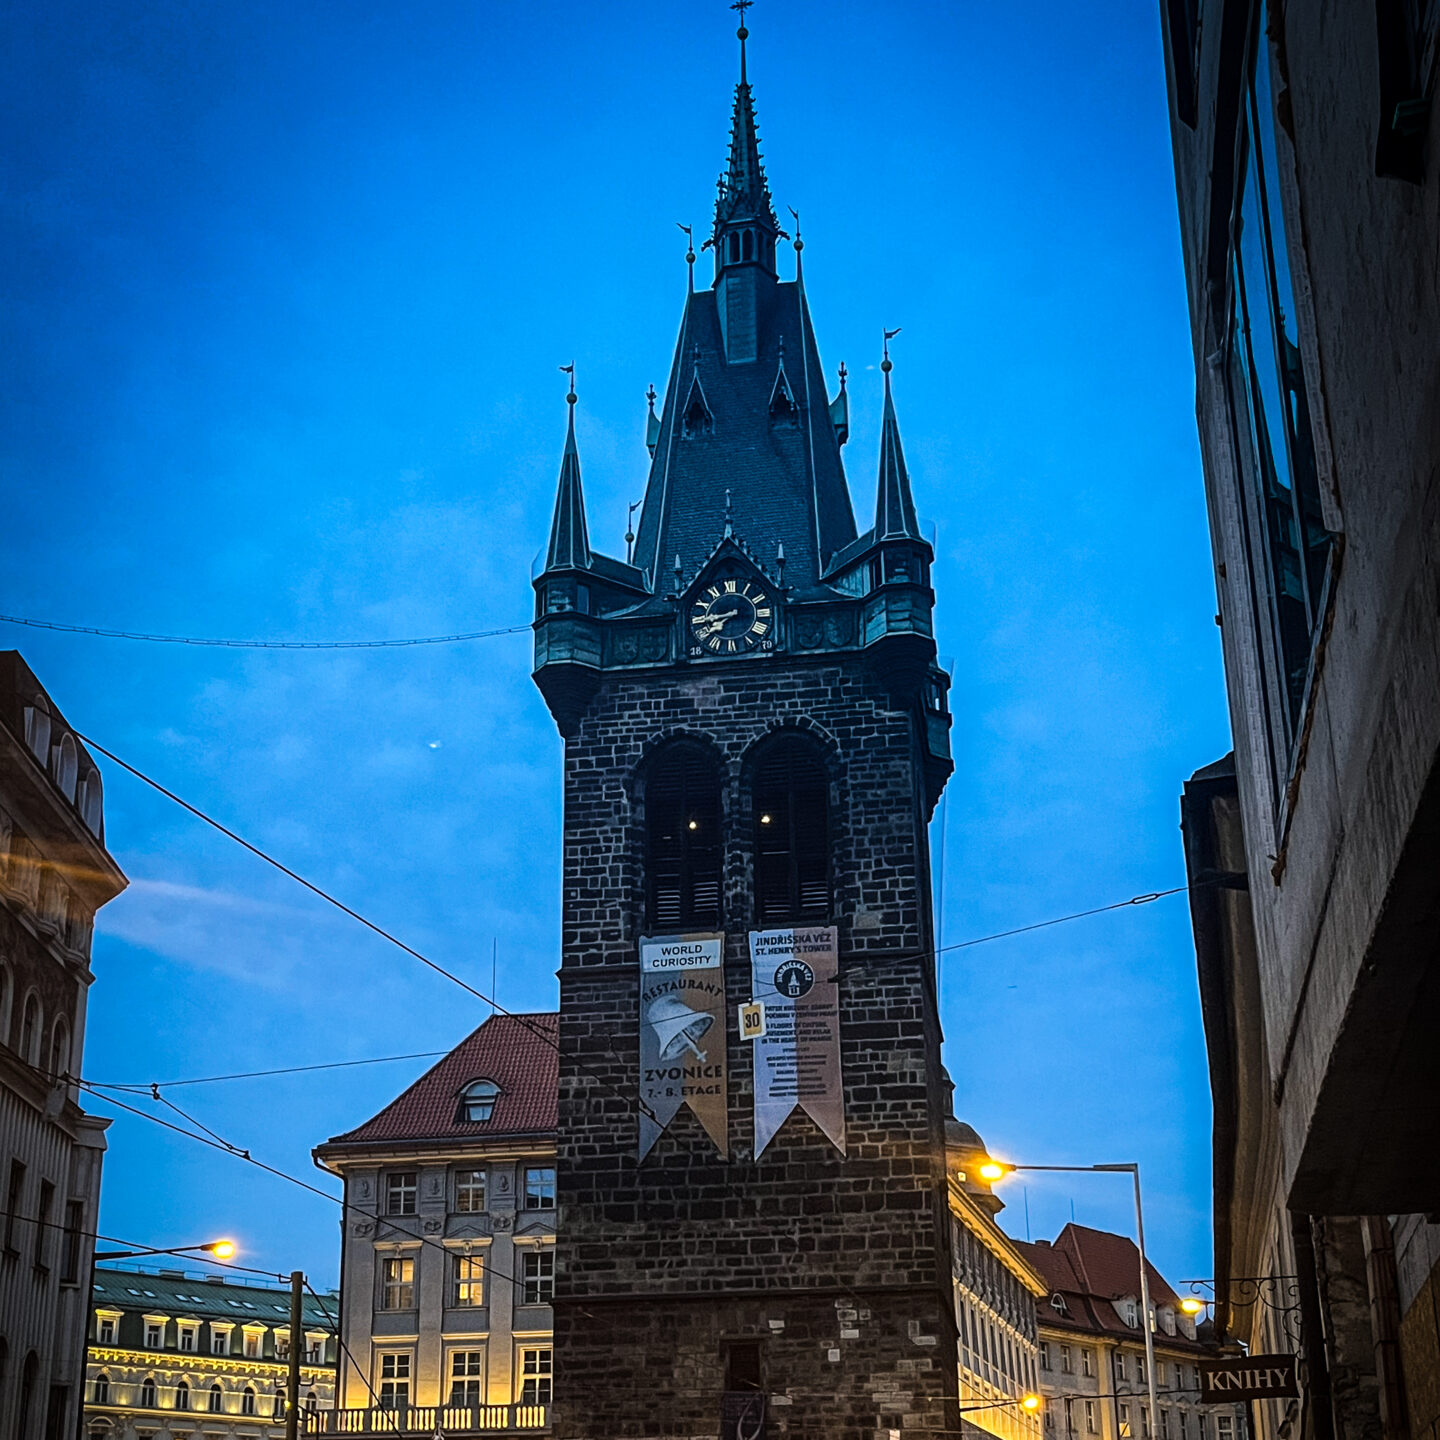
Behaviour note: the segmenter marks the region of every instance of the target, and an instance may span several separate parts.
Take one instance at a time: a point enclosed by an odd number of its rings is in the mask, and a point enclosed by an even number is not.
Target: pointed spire
[[[745,0],[731,7],[739,10],[742,22],[737,32],[740,43],[740,78],[735,89],[730,146],[726,171],[719,181],[712,243],[719,244],[722,230],[731,222],[737,220],[755,220],[778,236],[779,228],[761,158],[752,90],[747,77],[745,43],[749,33],[743,22],[745,9],[754,0]]]
[[[571,378],[567,395],[568,423],[546,564],[546,570],[564,568],[588,568],[591,562],[574,420],[577,397],[574,385],[574,364],[559,368]]]
[[[888,341],[900,332],[898,328],[885,333],[882,368],[885,388],[874,538],[878,540],[898,538],[921,539],[915,508],[892,396],[890,375],[893,367],[888,354]]]

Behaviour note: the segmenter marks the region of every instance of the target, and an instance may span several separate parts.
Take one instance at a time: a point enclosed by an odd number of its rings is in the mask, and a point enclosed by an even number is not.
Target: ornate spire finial
[[[897,327],[893,330],[883,331],[883,355],[881,367],[882,372],[888,376],[893,367],[889,357],[888,347],[889,341],[901,332],[901,327]]]
[[[577,401],[577,396],[575,388],[575,365],[573,361],[570,365],[558,367],[561,372],[567,374],[569,378],[569,388],[566,398],[569,405],[573,407]]]
[[[733,536],[732,520],[732,505],[731,490],[727,487],[725,491],[725,519],[724,534],[727,539]]]
[[[746,83],[746,42],[749,33],[745,23],[745,12],[754,0],[733,0],[730,8],[738,12],[740,23],[736,33],[740,43],[740,80],[742,84]]]
[[[652,382],[647,389],[646,396],[650,411],[653,413],[656,400],[658,397]]]
[[[848,374],[845,362],[841,360],[838,373],[841,390],[845,391]]]

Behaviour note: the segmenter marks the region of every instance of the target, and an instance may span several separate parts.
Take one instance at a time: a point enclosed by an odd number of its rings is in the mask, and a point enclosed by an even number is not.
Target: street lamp
[[[986,1155],[976,1169],[980,1178],[992,1184],[1018,1171],[1040,1171],[1082,1173],[1129,1173],[1133,1180],[1141,1286],[1142,1323],[1146,1360],[1146,1378],[1152,1436],[1158,1433],[1159,1416],[1155,1383],[1155,1367],[1147,1261],[1145,1252],[1139,1168],[1137,1163],[1078,1165],[1020,1165],[999,1161]],[[1182,1302],[1181,1308],[1188,1314],[1193,1313]]]
[[[237,1248],[234,1242],[228,1239],[220,1239],[201,1244],[173,1247],[161,1247],[109,1252],[97,1252],[93,1257],[96,1262],[136,1258],[155,1255],[181,1255],[189,1253],[203,1252],[220,1261],[230,1260],[236,1253]]]
[[[975,1411],[1009,1407],[1017,1405],[1028,1415],[1034,1415],[1041,1409],[1043,1401],[1040,1395],[1032,1392],[1026,1392],[1021,1397],[960,1406],[959,1411],[963,1414]]]

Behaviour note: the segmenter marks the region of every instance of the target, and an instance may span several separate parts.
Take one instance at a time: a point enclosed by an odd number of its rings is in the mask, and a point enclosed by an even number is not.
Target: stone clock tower
[[[884,1440],[890,1430],[958,1431],[957,1379],[927,823],[950,771],[945,677],[934,661],[930,548],[918,526],[885,363],[882,438],[872,525],[858,534],[840,452],[848,436],[846,389],[829,399],[804,287],[798,235],[794,280],[776,274],[779,229],[760,155],[742,29],[730,148],[715,207],[712,285],[689,290],[661,410],[649,418],[650,477],[630,562],[599,555],[589,544],[574,427],[574,391],[546,565],[536,580],[535,679],[564,737],[563,957],[560,974],[559,1223],[555,1308],[555,1433],[563,1437],[784,1435]],[[798,1107],[757,1152],[755,1046],[739,1032],[740,1007],[752,997],[751,931],[835,927],[840,1126],[825,1130]],[[653,936],[708,936],[716,961],[710,1029],[707,1099],[658,1117],[642,1099],[641,939]],[[662,1038],[693,1049],[707,1018],[670,996]]]

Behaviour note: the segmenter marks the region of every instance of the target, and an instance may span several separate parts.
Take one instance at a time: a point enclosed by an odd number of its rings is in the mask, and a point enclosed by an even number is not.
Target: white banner
[[[840,1059],[837,929],[833,926],[751,931],[752,1004],[764,1007],[749,1031],[753,1039],[755,1154],[758,1158],[797,1105],[813,1120],[835,1147],[845,1154],[843,1090]]]

